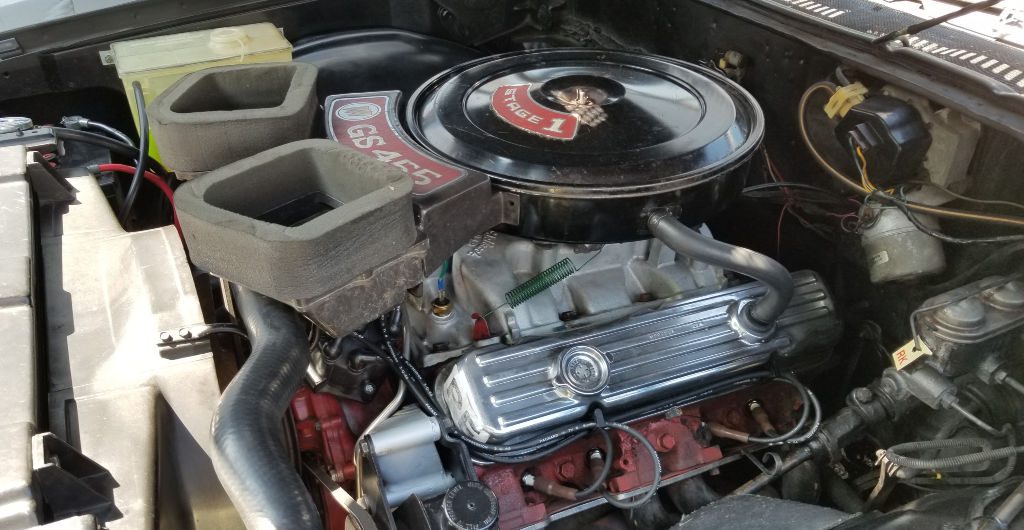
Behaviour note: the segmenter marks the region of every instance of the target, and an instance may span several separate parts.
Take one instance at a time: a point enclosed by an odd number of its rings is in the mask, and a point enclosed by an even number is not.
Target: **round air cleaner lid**
[[[620,52],[573,49],[556,49],[494,57],[461,65],[431,80],[413,95],[407,118],[413,137],[427,149],[452,162],[487,173],[498,188],[522,195],[520,233],[527,236],[566,241],[606,241],[634,239],[645,236],[640,210],[656,205],[678,205],[682,218],[697,223],[713,211],[726,192],[739,187],[720,180],[736,179],[735,170],[746,163],[764,134],[761,110],[747,92],[724,77],[702,67],[662,57]],[[621,209],[608,227],[568,227],[564,215],[602,218],[610,214],[587,209],[606,206],[612,198]],[[577,199],[587,203],[567,205]],[[627,203],[639,204],[635,212]]]

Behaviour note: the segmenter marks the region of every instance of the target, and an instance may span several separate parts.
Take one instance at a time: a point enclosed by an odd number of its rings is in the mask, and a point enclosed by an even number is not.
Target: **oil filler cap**
[[[591,346],[579,345],[568,348],[559,357],[557,381],[575,393],[582,395],[597,395],[607,386],[610,376],[609,360],[605,353]]]
[[[447,490],[442,501],[443,514],[448,527],[453,530],[486,530],[494,526],[498,518],[498,503],[495,494],[484,483],[473,481],[464,481],[456,484]]]

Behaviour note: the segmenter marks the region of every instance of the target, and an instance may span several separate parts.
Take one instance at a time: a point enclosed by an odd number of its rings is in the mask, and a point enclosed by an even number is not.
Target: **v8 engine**
[[[1024,161],[1024,52],[1011,54],[1013,9],[990,0],[945,8],[937,19],[893,13],[900,2],[863,9],[858,0],[823,2],[684,0],[673,2],[390,0],[386,2],[197,2],[171,26],[155,20],[185,5],[152,1],[90,17],[97,27],[5,34],[7,2],[0,2],[0,108],[26,115],[0,117],[0,325],[6,332],[0,421],[0,528],[225,528],[326,530],[697,530],[743,528],[1004,530],[1022,525],[1024,429],[1024,274],[1024,189],[1014,184]],[[971,24],[996,13],[1004,29],[950,37],[951,22],[968,12]],[[101,69],[79,77],[68,70],[92,64]],[[241,25],[211,29],[212,17]]]

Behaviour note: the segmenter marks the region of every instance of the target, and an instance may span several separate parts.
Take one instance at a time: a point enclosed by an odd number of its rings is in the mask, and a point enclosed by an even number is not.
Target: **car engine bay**
[[[744,1],[478,3],[468,0],[329,3],[318,0],[185,16],[180,5],[160,27],[138,26],[45,51],[11,55],[0,93],[0,246],[4,249],[0,327],[7,330],[4,413],[0,413],[0,528],[199,528],[404,530],[890,528],[1024,529],[1024,473],[1017,465],[1024,414],[1024,189],[1021,185],[1024,97],[1008,58],[1000,87],[892,50],[942,36],[937,29],[907,29],[873,49],[817,22]],[[99,13],[137,17],[156,1]],[[808,8],[837,20],[844,12],[825,2]]]

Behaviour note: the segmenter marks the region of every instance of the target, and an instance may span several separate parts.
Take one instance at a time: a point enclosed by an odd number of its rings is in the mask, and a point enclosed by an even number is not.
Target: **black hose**
[[[859,513],[865,511],[866,504],[853,487],[835,473],[827,470],[824,474],[824,489],[829,499],[841,510],[848,513]]]
[[[648,222],[648,226],[653,235],[677,253],[711,265],[715,265],[748,276],[765,284],[767,291],[764,295],[749,306],[748,314],[755,324],[764,327],[772,326],[788,307],[793,294],[793,282],[789,272],[781,264],[766,256],[748,249],[732,245],[706,237],[678,221],[672,214],[665,210],[659,210],[651,213]]]
[[[886,457],[891,463],[901,467],[920,470],[948,470],[1012,457],[1018,453],[1024,453],[1024,446],[1013,446],[990,450],[984,450],[966,454],[939,458],[912,458],[900,453],[908,453],[938,449],[983,448],[988,444],[988,440],[980,438],[954,438],[945,440],[932,440],[911,442],[895,445],[885,451]]]
[[[226,389],[217,407],[212,426],[213,447],[212,458],[216,473],[247,528],[283,528],[317,530],[321,528],[320,518],[312,498],[287,454],[282,431],[282,421],[293,395],[303,380],[309,361],[308,345],[303,323],[296,313],[286,306],[242,287],[233,286],[232,292],[252,346],[250,356]]]
[[[138,81],[133,81],[132,86],[137,109],[137,115],[140,133],[139,150],[136,160],[136,168],[131,181],[119,214],[119,219],[122,225],[127,226],[127,221],[142,184],[143,178],[148,162],[149,138],[148,119],[145,107],[145,99],[141,86]]]

